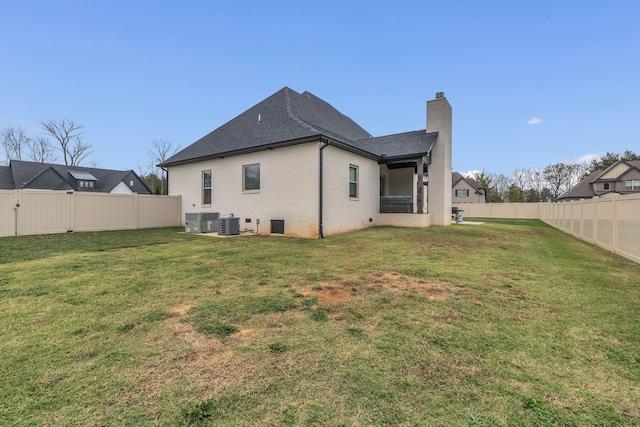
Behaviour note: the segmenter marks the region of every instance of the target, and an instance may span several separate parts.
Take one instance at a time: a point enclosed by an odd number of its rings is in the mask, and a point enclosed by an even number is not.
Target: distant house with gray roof
[[[182,196],[183,213],[217,212],[222,215],[233,214],[241,219],[241,227],[263,234],[282,234],[290,236],[315,238],[377,225],[415,226],[446,225],[451,224],[451,108],[443,93],[436,94],[436,99],[427,102],[427,129],[375,137],[325,101],[308,92],[300,93],[285,87],[203,137],[159,165],[168,170],[169,194]]]
[[[486,190],[474,179],[470,177],[466,177],[458,172],[452,172],[452,204],[461,203],[486,203]]]
[[[151,194],[150,190],[133,170],[125,171],[42,163],[15,160],[11,160],[9,166],[0,166],[0,189],[11,190],[15,189],[22,190],[59,190],[124,194],[136,193],[143,194]]]
[[[604,170],[593,172],[571,189],[558,197],[558,201],[566,201],[593,198],[610,194],[640,194],[640,160],[622,160],[613,164]]]

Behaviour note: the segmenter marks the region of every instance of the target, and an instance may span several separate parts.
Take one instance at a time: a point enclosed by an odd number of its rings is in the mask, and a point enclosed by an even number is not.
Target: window
[[[604,183],[603,185],[603,189],[606,190],[610,190],[610,183]]]
[[[260,164],[254,164],[250,165],[243,165],[243,191],[247,192],[256,191],[260,191]]]
[[[95,183],[94,181],[86,180],[78,180],[78,184],[79,188],[84,188],[91,189],[95,188]]]
[[[625,181],[625,190],[628,191],[636,191],[640,190],[640,180],[627,180],[629,181]]]
[[[469,190],[467,189],[456,189],[456,197],[468,197],[469,195]]]
[[[350,165],[349,168],[349,198],[358,198],[358,166]]]
[[[210,205],[212,199],[211,194],[212,196],[212,175],[210,170],[202,172],[202,205]]]

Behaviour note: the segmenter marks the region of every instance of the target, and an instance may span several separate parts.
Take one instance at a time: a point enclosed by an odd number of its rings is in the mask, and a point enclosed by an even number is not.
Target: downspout
[[[331,143],[327,140],[323,142],[321,138],[318,145],[320,145],[319,156],[319,238],[322,239],[324,238],[323,227],[323,150],[328,147]]]

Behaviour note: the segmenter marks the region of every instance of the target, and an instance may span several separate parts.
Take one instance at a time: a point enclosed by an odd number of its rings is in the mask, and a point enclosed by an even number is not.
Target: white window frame
[[[242,189],[243,193],[259,193],[261,186],[261,178],[260,174],[261,170],[260,163],[256,163],[252,164],[242,165]],[[257,167],[258,174],[257,179],[257,188],[247,188],[246,175],[247,177],[247,169],[253,167]]]
[[[201,196],[201,204],[204,206],[210,206],[212,203],[212,170],[203,170],[201,173],[201,185],[202,189]],[[209,185],[207,188],[205,177],[208,173],[209,179]],[[208,190],[209,199],[207,204],[206,202],[206,195]]]
[[[626,180],[625,183],[625,191],[635,191],[640,190],[640,180]]]
[[[348,177],[349,181],[349,197],[351,200],[355,200],[359,199],[359,166],[351,164],[349,166],[349,173]],[[353,181],[351,175],[351,170],[355,170],[355,178]],[[352,188],[355,188],[355,196],[352,190]]]

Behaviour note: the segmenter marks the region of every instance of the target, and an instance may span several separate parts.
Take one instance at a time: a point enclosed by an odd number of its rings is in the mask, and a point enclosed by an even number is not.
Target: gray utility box
[[[231,216],[227,217],[219,217],[218,222],[218,235],[239,235],[239,218]]]
[[[203,233],[218,232],[218,219],[220,214],[216,212],[204,212],[200,213],[185,213],[185,232],[190,233]]]

